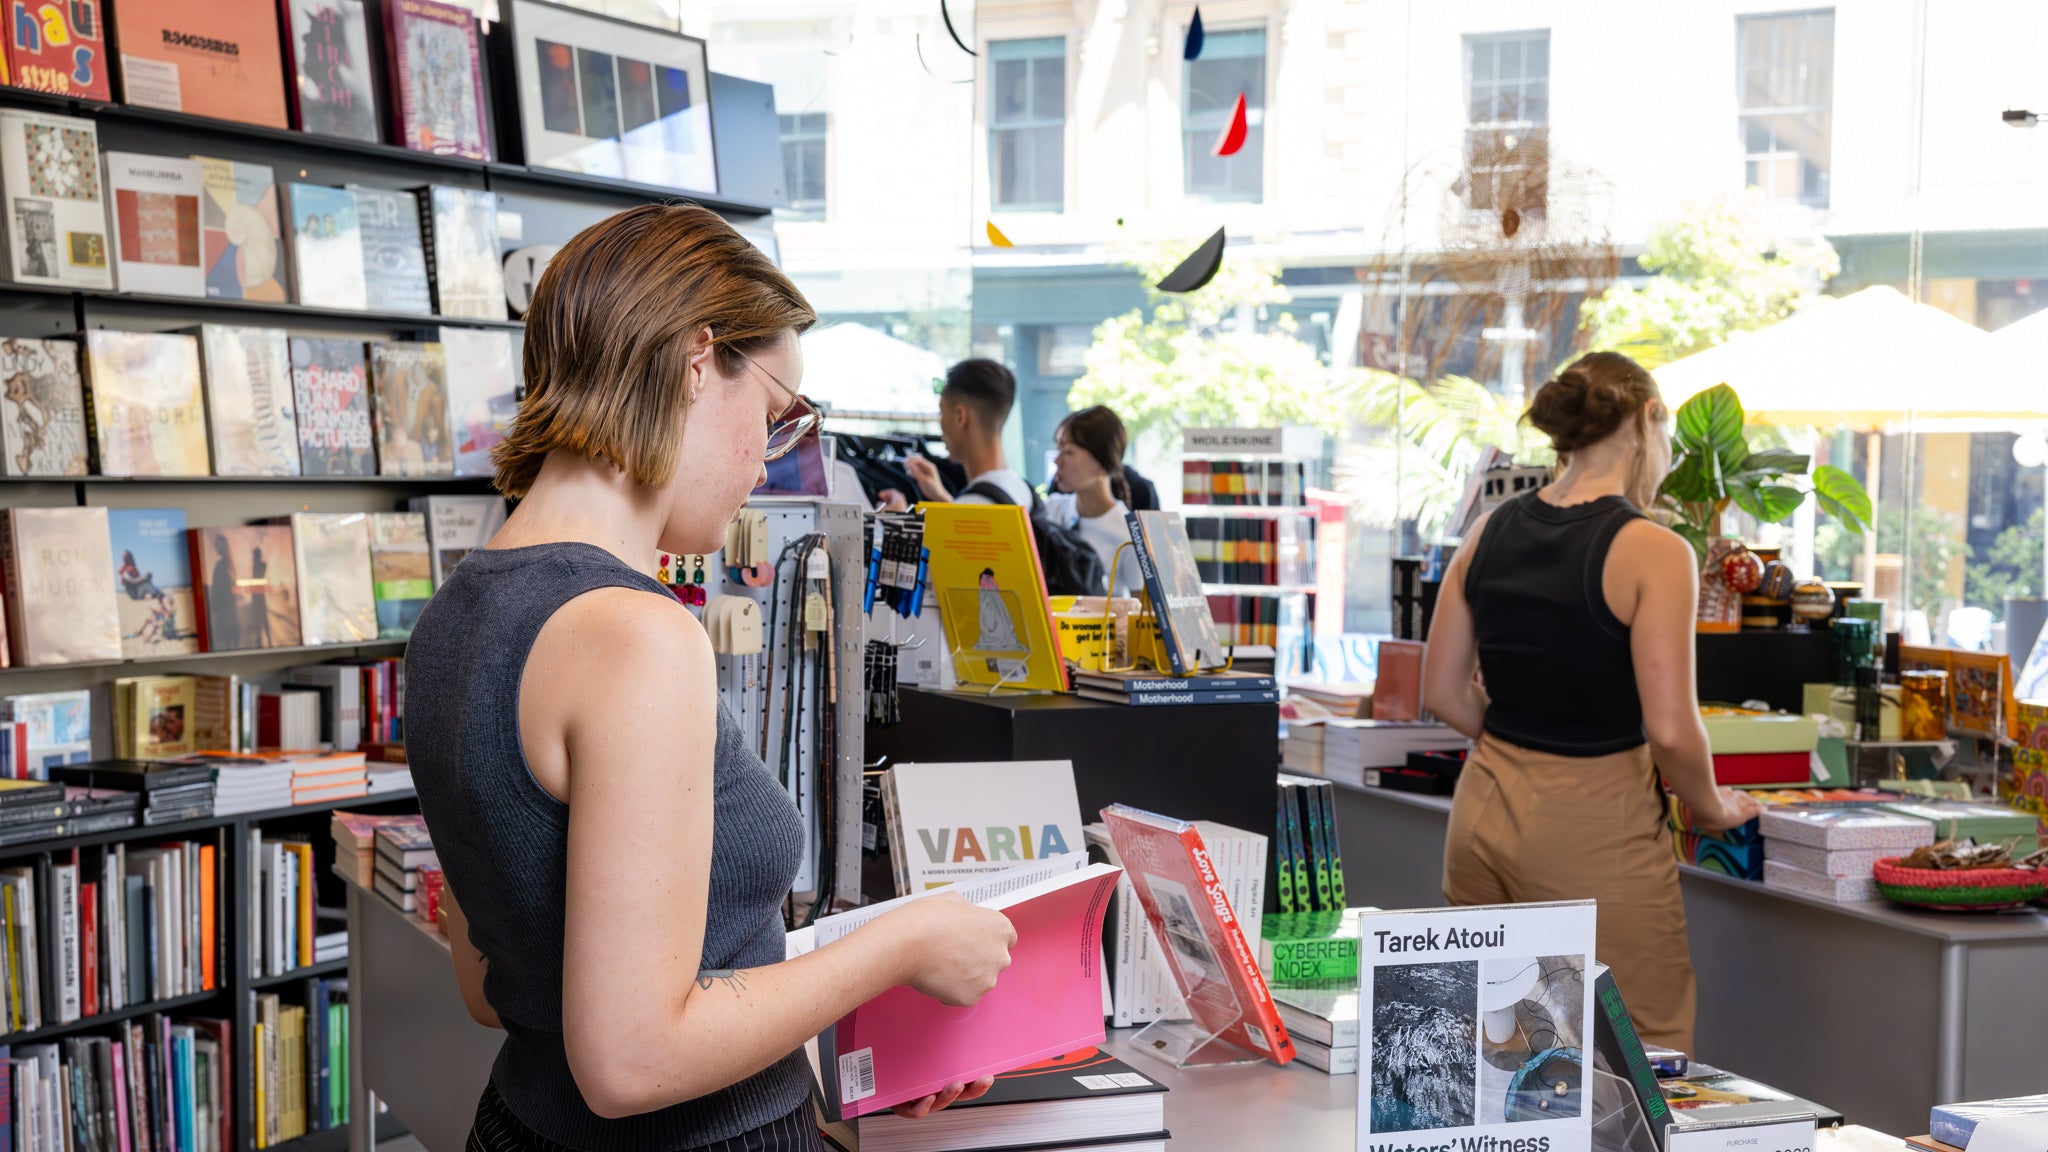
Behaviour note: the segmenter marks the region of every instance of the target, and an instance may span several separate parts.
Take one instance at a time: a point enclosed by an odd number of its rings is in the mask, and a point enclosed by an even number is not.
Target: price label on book
[[[1697,1124],[1672,1124],[1667,1129],[1665,1152],[1814,1152],[1816,1120],[1811,1114],[1794,1117],[1775,1116],[1764,1118]]]

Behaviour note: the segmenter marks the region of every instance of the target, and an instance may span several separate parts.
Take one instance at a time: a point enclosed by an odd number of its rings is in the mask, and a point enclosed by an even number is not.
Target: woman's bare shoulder
[[[1616,534],[1614,551],[1633,567],[1646,571],[1671,572],[1681,569],[1698,570],[1697,556],[1689,542],[1675,531],[1646,515],[1629,520]]]
[[[631,587],[598,588],[570,600],[548,621],[536,643],[533,658],[544,660],[551,672],[572,674],[577,685],[604,692],[622,681],[652,674],[673,677],[700,669],[708,675],[713,661],[708,637],[699,621],[677,600]]]

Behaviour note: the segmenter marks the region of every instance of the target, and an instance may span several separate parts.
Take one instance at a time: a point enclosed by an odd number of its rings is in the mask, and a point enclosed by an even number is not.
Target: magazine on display
[[[505,319],[507,310],[498,224],[498,196],[490,191],[433,184],[428,190],[425,220],[427,261],[431,271],[437,311],[442,316],[497,320]]]
[[[220,299],[236,299],[278,303],[287,302],[282,216],[272,169],[265,165],[208,157],[193,157],[202,167],[201,242],[205,296]]]
[[[193,577],[200,590],[194,604],[207,651],[300,646],[301,626],[292,528],[279,525],[248,525],[188,529],[187,539]]]
[[[1159,623],[1162,643],[1175,676],[1192,675],[1205,669],[1222,667],[1226,661],[1181,517],[1177,512],[1142,511],[1128,513],[1128,523],[1148,597]]]
[[[7,81],[13,86],[102,103],[111,101],[110,68],[101,8],[90,4],[66,5],[45,3],[36,8],[28,30],[4,36]],[[10,25],[26,7],[26,0],[14,0],[4,8],[4,18]]]
[[[122,659],[123,652],[115,599],[108,510],[102,507],[11,508],[0,512],[0,570],[4,570],[6,628],[14,666],[59,664]]]
[[[111,151],[104,154],[113,212],[117,285],[122,292],[199,297],[207,296],[205,271],[201,256],[200,206],[205,171],[197,160]]]
[[[370,354],[380,475],[394,476],[449,476],[455,471],[449,428],[447,363],[443,346],[437,342],[390,341],[371,344]]]
[[[294,563],[299,574],[301,634],[300,644],[310,645],[357,643],[376,638],[378,632],[370,563],[370,526],[368,513],[317,513],[299,512],[274,522],[288,525],[292,534]]]
[[[0,110],[0,188],[4,188],[5,210],[0,215],[8,235],[12,278],[23,283],[110,290],[114,287],[111,249],[102,194],[102,166],[95,123],[89,120],[18,109]]]
[[[297,302],[305,306],[347,310],[365,310],[368,300],[355,195],[349,189],[291,182],[286,187],[292,245],[291,266]]]
[[[409,510],[425,515],[428,536],[431,579],[435,588],[442,586],[459,561],[472,550],[484,547],[506,521],[508,513],[505,499],[495,495],[437,495],[413,497],[408,504]]]
[[[371,513],[370,559],[379,639],[403,639],[409,636],[421,611],[434,589],[425,515],[418,512]]]
[[[947,1006],[905,985],[892,988],[850,1012],[817,1037],[826,1120],[835,1122],[875,1112],[941,1090],[945,1085],[1005,1071],[1102,1042],[1100,932],[1103,914],[1121,870],[1105,864],[1090,864],[1084,853],[1067,853],[931,891],[953,891],[973,903],[1004,912],[1017,931],[1009,966],[977,1004],[963,1008]],[[902,903],[931,895],[927,891],[832,916],[791,934],[787,949],[792,956],[831,944]]]
[[[356,204],[367,298],[375,302],[379,311],[429,315],[434,311],[421,229],[420,203],[417,193],[350,185]]]
[[[1072,852],[1086,852],[1071,760],[965,763],[901,763],[884,772],[882,790],[898,896],[911,894],[977,875],[1000,871],[1017,863]]]
[[[280,129],[289,128],[275,0],[152,0],[148,3],[108,4],[120,58],[124,103]]]
[[[299,130],[372,143],[380,142],[377,92],[368,45],[365,0],[288,0],[285,48],[289,59],[293,103]]]
[[[397,90],[393,109],[400,144],[415,151],[481,161],[490,159],[484,119],[483,84],[476,16],[467,3],[443,3],[432,0],[386,0],[384,8],[393,87]]]
[[[205,324],[200,329],[213,469],[221,476],[299,476],[300,457],[287,333],[284,329]]]
[[[0,476],[86,476],[89,456],[78,345],[70,340],[0,339],[0,380],[7,384],[0,396]]]
[[[930,503],[919,505],[925,520],[924,541],[930,553],[930,585],[938,604],[957,679],[966,685],[1065,692],[1068,683],[1052,628],[1044,580],[1026,509],[1010,505]]]
[[[184,334],[129,332],[94,327],[86,332],[86,414],[96,442],[99,474],[107,476],[208,476],[211,471],[206,431],[198,338]]]
[[[1360,1063],[1357,1152],[1398,1152],[1409,1147],[1520,1147],[1548,1152],[1589,1152],[1592,1143],[1588,1043],[1594,1026],[1594,996],[1589,974],[1596,939],[1593,901],[1372,913],[1361,916],[1362,951],[1359,977]]]
[[[449,415],[452,426],[455,476],[490,476],[496,474],[490,452],[503,437],[517,408],[517,332],[448,326],[438,330],[445,357]]]
[[[108,509],[115,594],[123,656],[130,659],[192,653],[200,650],[186,537],[186,512],[179,508],[137,509]]]
[[[364,344],[356,340],[291,337],[289,345],[299,447],[304,476],[369,476],[377,473],[369,404],[369,376]]]

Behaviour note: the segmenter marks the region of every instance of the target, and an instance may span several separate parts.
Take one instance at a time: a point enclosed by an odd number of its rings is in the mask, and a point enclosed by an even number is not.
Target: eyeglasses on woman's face
[[[822,415],[808,399],[787,386],[780,379],[749,357],[740,354],[742,359],[774,383],[776,387],[789,396],[790,400],[780,413],[769,418],[763,461],[773,461],[786,455],[822,423]]]

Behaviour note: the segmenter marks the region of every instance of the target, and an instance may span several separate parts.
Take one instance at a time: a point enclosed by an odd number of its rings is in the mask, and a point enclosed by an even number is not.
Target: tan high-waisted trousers
[[[1443,894],[1454,905],[1597,899],[1597,959],[1609,967],[1641,1037],[1647,1043],[1693,1052],[1695,989],[1677,869],[1656,774],[1647,746],[1598,757],[1570,757],[1532,751],[1486,733],[1479,741],[1459,781],[1449,822]]]

